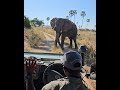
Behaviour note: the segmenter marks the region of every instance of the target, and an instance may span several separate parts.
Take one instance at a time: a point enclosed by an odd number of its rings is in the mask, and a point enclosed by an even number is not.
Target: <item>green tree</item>
[[[77,14],[77,10],[71,10],[69,11],[69,15],[70,17],[74,16],[74,24],[75,22],[75,15]]]
[[[44,24],[44,22],[43,21],[38,19],[39,18],[33,18],[35,19],[31,20],[32,25],[36,26],[34,27],[38,26],[38,27]]]
[[[24,16],[24,26],[25,28],[29,28],[30,29],[31,28],[30,21],[28,17]]]
[[[74,15],[74,11],[72,10],[70,10],[69,13],[69,17],[72,17]],[[70,18],[70,20],[71,20],[71,19]]]
[[[73,10],[74,22],[75,24],[75,15],[77,14],[77,10]]]

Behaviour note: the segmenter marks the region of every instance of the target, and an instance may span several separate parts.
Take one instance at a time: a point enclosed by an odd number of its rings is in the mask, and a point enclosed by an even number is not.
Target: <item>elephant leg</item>
[[[57,47],[57,39],[55,39],[55,47]]]
[[[66,35],[62,34],[61,41],[61,47],[63,51],[64,49],[64,44],[65,36]]]
[[[75,48],[75,49],[79,49],[78,48],[76,41],[76,38],[74,38]]]
[[[69,38],[70,42],[70,44],[69,48],[72,48],[72,38]]]

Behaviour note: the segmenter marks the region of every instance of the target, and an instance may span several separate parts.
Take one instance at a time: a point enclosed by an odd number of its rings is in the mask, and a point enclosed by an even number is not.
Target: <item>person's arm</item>
[[[36,61],[31,60],[33,61],[31,61],[30,58],[28,63],[26,60],[26,69],[27,75],[26,79],[27,77],[26,84],[26,90],[35,90],[34,84],[33,81],[32,74],[34,70],[36,63]]]
[[[26,90],[35,90],[35,89],[33,81],[32,74],[28,74],[30,75],[27,75],[26,86]]]
[[[43,86],[41,90],[59,90],[60,89],[58,83],[57,85],[56,81],[52,81],[50,82],[44,86]]]

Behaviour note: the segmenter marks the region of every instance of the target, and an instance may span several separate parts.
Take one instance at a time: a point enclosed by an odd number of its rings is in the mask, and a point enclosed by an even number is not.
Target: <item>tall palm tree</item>
[[[73,10],[74,20],[74,24],[75,22],[75,14],[77,14],[77,10]]]
[[[90,19],[87,19],[86,22],[87,22],[86,29],[88,25],[88,24],[90,21]]]
[[[46,20],[48,21],[47,24],[47,26],[50,19],[50,17],[47,17]]]
[[[77,14],[77,10],[71,10],[69,11],[69,15],[70,17],[74,16],[74,24],[75,22],[75,14]]]
[[[81,29],[83,26],[83,22],[84,18],[86,15],[85,11],[81,11],[81,15],[83,19],[82,18],[82,22]]]
[[[69,16],[72,17],[74,15],[74,11],[72,10],[69,11]]]

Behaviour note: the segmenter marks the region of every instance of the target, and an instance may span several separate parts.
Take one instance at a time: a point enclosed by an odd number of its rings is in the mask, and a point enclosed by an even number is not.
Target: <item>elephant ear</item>
[[[54,28],[55,30],[55,25],[57,18],[53,18],[50,23],[50,24],[53,30]]]
[[[58,29],[59,25],[57,22],[58,22],[58,18],[53,18],[51,21],[52,30],[53,28],[56,32],[59,28]]]

